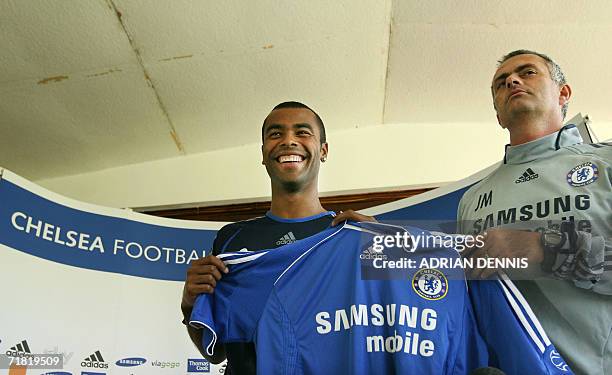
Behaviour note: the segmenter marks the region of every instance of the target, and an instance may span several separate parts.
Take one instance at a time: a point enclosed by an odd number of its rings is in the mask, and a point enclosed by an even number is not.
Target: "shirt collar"
[[[551,134],[526,143],[514,146],[506,145],[504,164],[520,164],[547,157],[551,155],[561,147],[575,145],[583,142],[582,138],[576,126],[572,124],[568,124],[563,127],[557,132]]]
[[[301,218],[291,218],[293,219],[284,218],[277,216],[273,214],[269,211],[267,211],[265,215],[269,218],[273,220],[278,222],[289,223],[304,222],[314,220],[320,218],[324,216],[330,215],[331,217],[335,217],[336,215],[334,211],[325,211],[315,215]]]

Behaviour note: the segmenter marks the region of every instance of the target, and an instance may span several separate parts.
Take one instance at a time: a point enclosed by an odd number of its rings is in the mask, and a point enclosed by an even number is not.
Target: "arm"
[[[588,217],[593,229],[585,232],[579,223],[575,228],[569,224],[563,223],[561,229],[568,232],[566,244],[561,248],[550,262],[552,266],[551,272],[556,277],[573,281],[577,287],[588,289],[599,294],[612,295],[612,166],[610,162],[612,158],[612,143],[601,143],[580,147],[576,146],[574,150],[578,153],[589,155],[589,159],[596,161],[599,168],[599,180],[589,186],[593,199],[592,214]]]
[[[198,349],[202,355],[212,363],[216,364],[222,362],[226,357],[225,351],[223,345],[218,342],[214,347],[212,356],[207,355],[205,350],[202,345],[202,330],[191,327],[188,323],[196,297],[202,293],[214,293],[214,289],[217,281],[221,279],[223,273],[229,272],[226,267],[220,259],[213,255],[210,255],[192,262],[188,270],[182,296],[181,307],[188,334],[194,344]]]
[[[573,281],[576,286],[581,288],[588,289],[600,294],[612,295],[612,238],[607,238],[603,236],[575,230],[571,227],[568,232],[566,243],[556,253],[552,255],[552,274],[556,277]]]
[[[485,246],[472,252],[471,257],[522,258],[527,258],[530,265],[537,269],[544,268],[540,273],[544,275],[552,275],[558,278],[573,281],[577,287],[591,290],[596,293],[608,295],[612,295],[612,238],[575,230],[572,225],[565,225],[569,228],[564,230],[566,239],[559,249],[545,248],[542,241],[542,233],[535,232],[501,229],[492,229],[485,233]],[[470,275],[475,278],[488,278],[497,270],[493,269],[475,269]]]

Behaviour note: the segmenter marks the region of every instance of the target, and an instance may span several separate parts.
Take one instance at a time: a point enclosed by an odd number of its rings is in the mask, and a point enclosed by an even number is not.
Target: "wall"
[[[397,124],[372,126],[328,133],[330,152],[327,162],[321,168],[319,186],[322,195],[357,189],[373,190],[395,187],[438,185],[463,178],[502,159],[507,133],[494,124],[449,123],[445,124]],[[259,142],[241,147],[120,167],[83,174],[37,181],[44,187],[77,200],[113,207],[149,207],[191,205],[204,202],[235,202],[264,199],[270,195],[269,180],[261,161]],[[592,126],[600,140],[612,137],[612,127],[609,123]],[[480,139],[493,139],[484,144]]]

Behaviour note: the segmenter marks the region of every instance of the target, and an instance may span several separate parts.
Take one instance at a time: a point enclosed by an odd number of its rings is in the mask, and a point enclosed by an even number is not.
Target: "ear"
[[[569,102],[571,95],[572,91],[570,85],[566,84],[560,87],[559,100],[559,105],[562,106],[567,103]]]
[[[326,142],[321,145],[321,150],[320,157],[321,161],[327,159],[328,153],[328,143]]]

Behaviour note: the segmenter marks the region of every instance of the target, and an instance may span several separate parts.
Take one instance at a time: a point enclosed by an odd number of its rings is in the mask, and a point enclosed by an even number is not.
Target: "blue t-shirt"
[[[500,368],[508,374],[567,374],[571,373],[552,345],[520,294],[508,279],[467,283],[461,268],[401,268],[408,258],[419,264],[422,257],[457,259],[457,251],[437,245],[410,252],[400,248],[387,248],[381,252],[372,251],[373,236],[394,234],[399,228],[381,224],[361,223],[328,229],[316,235],[274,250],[243,253],[227,253],[220,256],[230,270],[217,285],[214,294],[202,294],[196,301],[189,324],[203,328],[203,345],[210,355],[215,342],[255,342],[258,373],[267,374],[369,374],[373,373],[466,374],[475,368],[491,366]],[[388,267],[383,270],[373,265],[386,261]],[[410,233],[428,233],[410,227]]]

